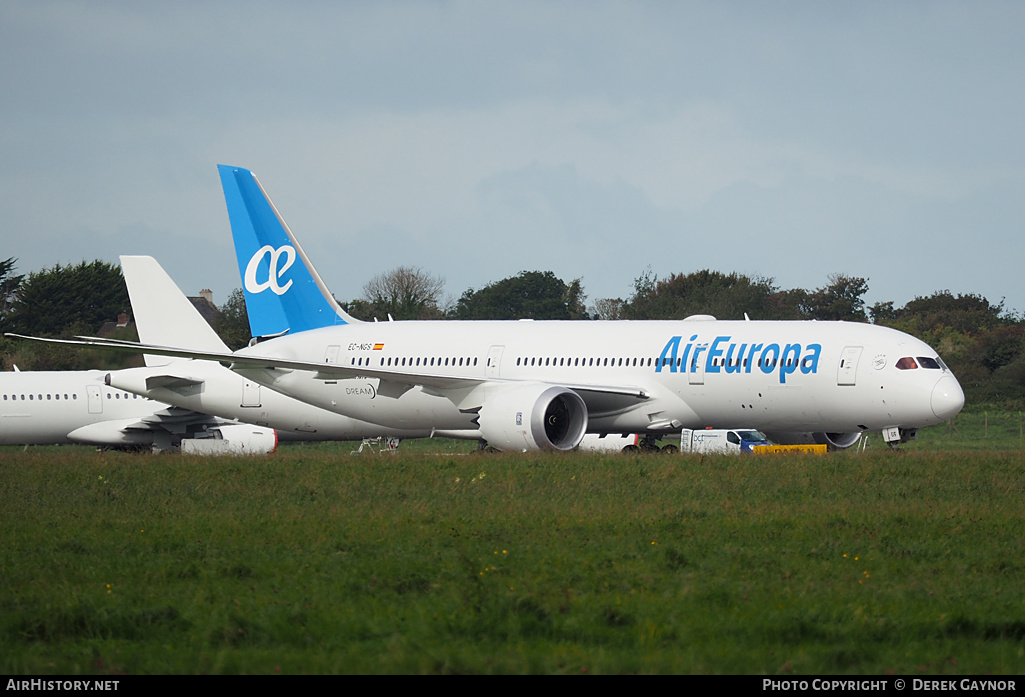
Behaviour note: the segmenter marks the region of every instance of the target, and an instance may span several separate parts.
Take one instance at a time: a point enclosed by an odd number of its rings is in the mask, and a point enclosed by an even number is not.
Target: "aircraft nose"
[[[931,398],[931,406],[936,417],[942,420],[947,420],[955,416],[960,411],[964,404],[964,393],[958,381],[951,375],[943,375],[935,386]]]

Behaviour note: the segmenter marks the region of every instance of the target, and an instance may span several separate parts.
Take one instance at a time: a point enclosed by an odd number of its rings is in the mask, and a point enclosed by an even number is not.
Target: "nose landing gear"
[[[884,441],[891,447],[896,447],[903,443],[916,439],[917,435],[917,428],[909,428],[892,427],[883,429],[882,434]]]

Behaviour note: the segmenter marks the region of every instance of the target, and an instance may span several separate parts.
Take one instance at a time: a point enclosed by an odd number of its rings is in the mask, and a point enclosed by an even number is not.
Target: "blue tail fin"
[[[292,333],[328,326],[358,322],[344,311],[337,303],[256,178],[249,170],[223,165],[218,165],[228,211],[252,334],[256,337],[280,334],[286,331]]]

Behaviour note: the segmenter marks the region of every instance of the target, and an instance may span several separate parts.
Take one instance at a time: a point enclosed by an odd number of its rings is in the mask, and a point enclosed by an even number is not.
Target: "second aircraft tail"
[[[228,348],[208,323],[199,313],[155,259],[147,256],[121,256],[120,260],[133,311],[140,342],[146,344],[214,352],[228,352]],[[175,359],[147,354],[145,360],[148,366],[165,365]]]
[[[293,333],[328,326],[358,322],[339,306],[253,173],[246,169],[224,165],[218,165],[226,202],[253,337],[278,335],[287,332]]]

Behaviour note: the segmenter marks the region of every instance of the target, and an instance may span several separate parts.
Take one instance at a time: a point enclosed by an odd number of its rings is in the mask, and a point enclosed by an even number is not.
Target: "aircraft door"
[[[863,348],[861,347],[845,347],[841,355],[841,359],[838,367],[837,386],[854,386],[856,383],[856,371]]]
[[[241,407],[261,407],[260,390],[260,385],[247,379],[243,379],[243,390]]]
[[[689,385],[704,385],[705,369],[705,356],[703,352],[696,356],[692,356],[688,358],[688,364],[684,366],[689,375]],[[702,345],[707,347],[707,344]]]
[[[101,388],[96,385],[88,385],[87,388],[88,408],[88,412],[92,414],[99,414],[103,411],[102,407],[103,407]]]
[[[486,377],[492,378],[496,378],[500,377],[500,366],[504,348],[502,345],[491,346],[487,359],[486,368]]]
[[[337,360],[340,349],[340,345],[328,345],[325,355],[325,363],[330,364],[337,364]]]

